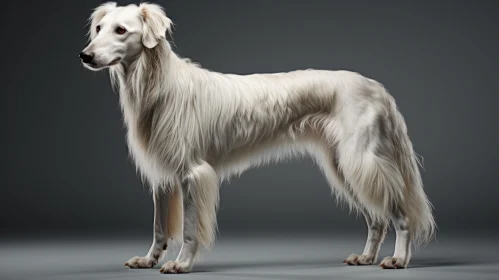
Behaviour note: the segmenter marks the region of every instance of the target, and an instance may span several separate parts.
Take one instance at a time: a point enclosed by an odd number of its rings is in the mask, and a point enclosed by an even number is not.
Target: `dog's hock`
[[[172,21],[168,18],[163,10],[159,5],[147,3],[144,3],[139,6],[142,19],[144,24],[143,27],[142,41],[145,47],[149,48],[153,48],[157,45],[159,41],[166,38],[166,32],[170,32],[171,30]]]

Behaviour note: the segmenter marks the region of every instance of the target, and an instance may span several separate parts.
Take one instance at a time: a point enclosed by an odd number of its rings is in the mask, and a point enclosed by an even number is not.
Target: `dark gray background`
[[[159,1],[176,24],[174,33],[175,51],[216,71],[237,73],[270,72],[308,68],[353,70],[381,81],[396,99],[399,107],[406,119],[416,151],[425,157],[424,187],[434,205],[440,230],[463,229],[493,230],[499,208],[497,167],[499,135],[497,129],[499,92],[498,77],[499,50],[497,4],[493,1],[258,1],[177,1]],[[92,10],[103,1],[58,1],[10,1],[3,3],[1,20],[2,40],[1,46],[2,128],[1,146],[5,152],[1,172],[0,218],[1,234],[81,233],[94,234],[111,231],[123,234],[134,232],[150,233],[152,226],[152,202],[148,192],[140,183],[125,146],[125,134],[117,97],[110,88],[107,72],[94,73],[82,68],[78,56],[86,42],[86,21]],[[322,176],[310,160],[297,160],[290,163],[251,170],[222,187],[219,227],[222,234],[232,232],[284,231],[290,234],[299,231],[352,231],[364,228],[363,220],[350,215],[345,207],[337,207]],[[133,1],[117,1],[124,5]]]

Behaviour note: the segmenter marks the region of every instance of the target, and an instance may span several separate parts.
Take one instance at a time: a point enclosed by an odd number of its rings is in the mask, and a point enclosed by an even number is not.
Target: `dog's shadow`
[[[482,265],[499,264],[497,261],[483,260],[464,260],[449,258],[422,258],[424,259],[415,260],[409,266],[410,269],[418,268],[445,267],[468,266],[478,265]]]
[[[332,267],[345,265],[340,260],[334,261],[322,259],[305,259],[301,260],[295,259],[297,260],[280,260],[258,261],[239,262],[231,263],[215,263],[211,264],[207,263],[197,265],[194,272],[216,272],[229,271],[241,269],[248,269],[257,268],[255,269],[282,268],[290,267],[297,268],[309,268]]]
[[[330,268],[353,267],[343,263],[343,260],[313,259],[305,259],[301,260],[297,259],[295,260],[281,260],[259,261],[228,263],[199,264],[194,270],[194,272],[220,272],[237,270],[242,269],[261,269],[284,268],[288,267],[293,268]],[[422,259],[415,260],[409,265],[408,269],[412,269],[438,267],[446,267],[469,266],[476,265],[499,264],[498,262],[485,261],[481,260],[463,260],[448,258],[424,258]],[[373,265],[367,266],[361,266],[367,268],[377,268],[377,264]]]

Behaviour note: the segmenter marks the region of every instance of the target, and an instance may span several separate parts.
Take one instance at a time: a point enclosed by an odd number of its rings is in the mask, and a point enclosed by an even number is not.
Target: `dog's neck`
[[[178,59],[172,51],[169,43],[165,40],[161,40],[158,45],[151,49],[144,48],[139,54],[132,59],[124,61],[110,70],[111,79],[116,90],[120,92],[120,98],[127,97],[132,104],[136,105],[143,104],[146,98],[149,101],[159,97],[160,93],[165,91],[165,85],[164,81],[170,77],[173,71],[169,71],[171,68],[172,60]]]
[[[179,118],[178,113],[192,105],[194,99],[191,78],[191,74],[196,71],[204,71],[199,66],[177,56],[170,48],[169,43],[165,40],[152,49],[144,49],[134,62],[116,65],[110,69],[111,80],[119,94],[120,103],[128,133],[136,142],[137,147],[144,151],[151,149],[166,142],[173,143],[172,147],[178,147],[182,134],[162,133],[162,138],[157,138],[158,130],[165,132],[172,131],[183,126],[192,126],[192,119]],[[180,159],[177,155],[184,151],[180,150],[170,153],[173,157],[165,160],[171,162]],[[168,120],[158,126],[156,120]]]

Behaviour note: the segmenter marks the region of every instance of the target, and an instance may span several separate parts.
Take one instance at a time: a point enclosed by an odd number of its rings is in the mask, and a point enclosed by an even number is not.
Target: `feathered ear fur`
[[[90,23],[91,22],[89,31],[90,39],[93,39],[97,35],[96,28],[97,25],[104,16],[115,8],[116,8],[116,3],[114,2],[108,2],[101,5],[95,9],[94,10],[89,19]]]
[[[143,20],[143,34],[142,41],[144,46],[148,48],[154,48],[158,43],[162,39],[166,38],[166,32],[171,32],[172,21],[168,18],[163,10],[160,6],[156,4],[146,3],[142,3],[139,7],[141,16]]]

